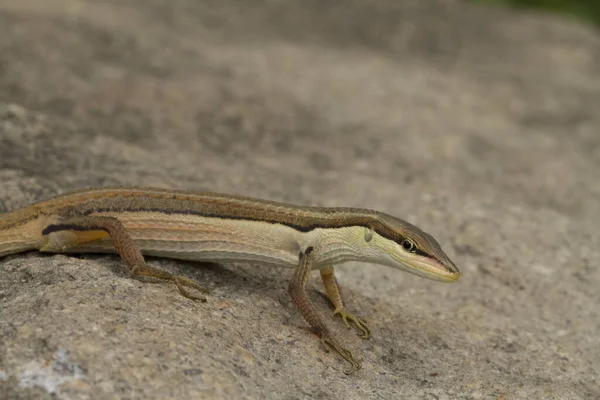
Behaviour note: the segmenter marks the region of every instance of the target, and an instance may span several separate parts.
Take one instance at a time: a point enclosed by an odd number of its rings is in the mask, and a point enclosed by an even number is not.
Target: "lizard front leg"
[[[328,297],[334,307],[334,311],[331,318],[335,318],[336,315],[340,315],[345,326],[350,329],[349,320],[353,323],[359,331],[359,336],[367,340],[370,336],[370,330],[366,322],[347,309],[344,305],[342,298],[340,289],[334,274],[334,266],[329,266],[324,268],[320,269],[320,274],[328,295]]]
[[[305,289],[312,267],[312,257],[313,247],[308,247],[304,252],[299,254],[299,264],[295,272],[294,277],[289,286],[289,290],[293,303],[304,319],[321,339],[323,343],[330,346],[352,365],[350,369],[344,373],[349,374],[361,368],[361,363],[355,359],[351,352],[342,346],[332,334],[319,314],[317,310],[310,300]]]
[[[140,249],[122,223],[116,217],[85,216],[67,219],[48,226],[41,232],[46,236],[45,243],[39,250],[49,252],[60,252],[92,241],[110,237],[117,252],[125,262],[133,276],[144,276],[174,282],[183,296],[194,300],[206,301],[205,297],[188,293],[184,288],[184,286],[193,288],[204,293],[208,292],[195,282],[185,277],[173,274],[148,265],[145,261]]]

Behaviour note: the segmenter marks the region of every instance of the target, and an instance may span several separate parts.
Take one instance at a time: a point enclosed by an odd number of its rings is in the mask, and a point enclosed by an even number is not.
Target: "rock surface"
[[[363,362],[363,370],[348,378],[341,371],[347,367],[334,353],[326,353],[293,310],[286,291],[291,272],[257,265],[204,265],[151,258],[151,264],[192,277],[213,290],[206,304],[184,300],[170,284],[152,285],[129,279],[118,257],[45,255],[34,252],[0,259],[0,396],[4,399],[221,398],[470,399],[600,399],[600,45],[598,31],[575,22],[538,14],[521,14],[449,0],[323,2],[319,1],[134,1],[0,0],[0,212],[79,187],[121,184],[223,191],[303,204],[375,208],[405,218],[436,236],[464,274],[455,285],[433,282],[383,267],[354,263],[337,268],[350,307],[370,322],[374,338],[365,342],[335,320],[330,325]],[[317,276],[310,282],[310,294],[323,314],[330,312]]]

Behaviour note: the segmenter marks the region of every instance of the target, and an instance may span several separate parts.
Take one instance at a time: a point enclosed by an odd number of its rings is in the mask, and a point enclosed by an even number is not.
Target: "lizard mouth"
[[[400,262],[402,265],[401,269],[413,274],[433,280],[445,282],[454,282],[460,278],[460,273],[457,267],[452,263],[447,264],[432,258],[420,256],[416,256],[409,259],[398,259],[394,257],[395,261]]]
[[[447,282],[454,282],[460,278],[460,273],[454,264],[448,265],[439,261],[429,258],[420,257],[414,261],[413,267],[427,274],[427,277],[431,279]]]

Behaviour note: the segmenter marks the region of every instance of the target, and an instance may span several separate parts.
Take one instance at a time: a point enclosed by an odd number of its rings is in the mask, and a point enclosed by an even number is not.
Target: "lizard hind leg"
[[[110,238],[116,251],[126,263],[132,275],[137,277],[141,276],[170,281],[176,284],[181,295],[192,300],[207,301],[204,296],[188,293],[183,287],[189,287],[208,294],[208,291],[193,281],[183,276],[173,274],[151,266],[147,264],[140,249],[119,219],[112,217],[86,216],[68,219],[46,227],[42,233],[45,237],[44,242],[40,247],[40,251],[49,252],[63,252],[90,242]]]
[[[109,238],[111,237],[105,230],[87,230],[85,231],[71,230],[64,230],[54,231],[50,233],[46,233],[43,237],[43,242],[39,250],[42,252],[51,252],[56,253],[65,252],[82,245],[92,242]]]

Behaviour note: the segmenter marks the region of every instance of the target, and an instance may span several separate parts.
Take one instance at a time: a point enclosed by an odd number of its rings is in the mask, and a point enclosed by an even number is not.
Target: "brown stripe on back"
[[[66,194],[37,204],[42,208],[53,211],[65,217],[111,212],[159,212],[167,214],[187,214],[207,217],[261,221],[285,225],[304,232],[319,228],[336,228],[352,226],[362,226],[371,228],[384,237],[398,242],[402,240],[404,229],[413,226],[392,216],[366,209],[313,207],[295,205],[240,196],[205,192],[183,191],[171,191],[163,189],[115,187],[85,190]]]
[[[110,212],[159,212],[167,214],[187,214],[218,218],[251,220],[282,224],[303,232],[319,228],[337,228],[353,226],[362,226],[371,228],[381,236],[400,243],[408,233],[419,242],[419,247],[428,254],[436,253],[437,242],[431,243],[433,238],[407,222],[384,213],[366,209],[350,208],[335,208],[302,206],[228,194],[154,188],[124,187],[108,187],[81,190],[61,195],[35,204],[16,213],[31,220],[41,214],[50,215],[56,214],[68,218]]]

